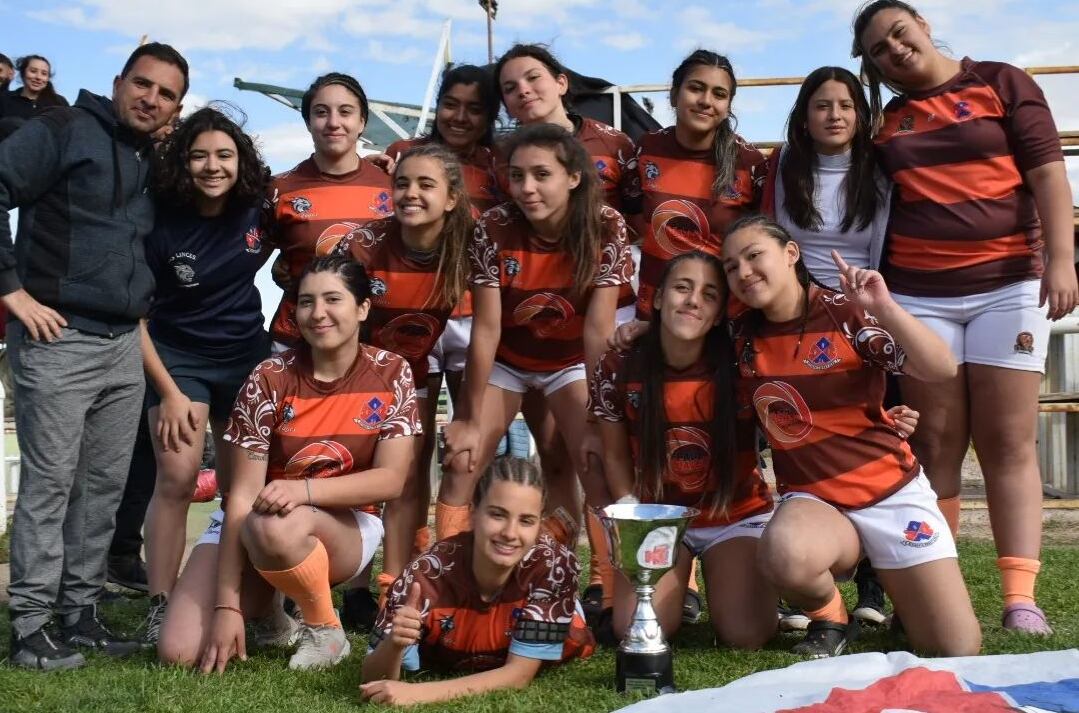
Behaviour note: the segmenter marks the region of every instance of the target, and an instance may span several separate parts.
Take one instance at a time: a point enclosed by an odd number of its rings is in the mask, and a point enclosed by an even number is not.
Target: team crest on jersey
[[[626,399],[630,406],[636,409],[639,408],[640,402],[640,391],[629,391],[626,395]]]
[[[973,116],[973,112],[970,106],[969,102],[961,100],[955,103],[954,110],[956,119],[961,120],[969,118]]]
[[[370,207],[371,211],[374,212],[383,217],[387,217],[393,213],[390,198],[390,193],[383,191],[375,196],[375,201]]]
[[[262,240],[263,232],[259,227],[253,226],[246,232],[244,237],[245,243],[245,252],[258,254],[262,247]]]
[[[371,296],[380,297],[385,295],[388,291],[388,286],[386,282],[380,278],[374,276],[370,281]]]
[[[353,418],[354,422],[362,428],[370,430],[376,428],[386,419],[389,408],[389,405],[376,396],[370,399],[363,407],[358,418]]]
[[[826,370],[840,363],[841,359],[837,354],[836,348],[828,338],[822,336],[813,346],[807,359],[803,359],[803,363],[808,367],[815,370]]]
[[[644,174],[647,181],[656,181],[660,176],[660,167],[650,160],[646,160],[644,170]]]
[[[512,277],[520,273],[520,263],[515,257],[506,257],[504,260],[504,270],[507,276]]]
[[[186,288],[195,287],[199,285],[195,268],[195,264],[199,256],[189,252],[177,252],[169,259],[169,263],[172,267],[180,286]]]
[[[304,214],[310,211],[312,207],[312,203],[309,199],[302,197],[296,197],[291,200],[290,204],[294,212],[300,214]]]
[[[1014,352],[1018,354],[1023,354],[1032,355],[1034,352],[1034,337],[1031,332],[1024,331],[1017,333],[1016,341],[1014,347]]]
[[[931,545],[939,539],[939,533],[934,531],[932,527],[927,522],[921,521],[909,521],[903,533],[905,538],[900,542],[905,546],[919,548],[923,548]]]
[[[913,115],[905,115],[900,121],[898,126],[897,133],[909,133],[914,131],[915,120]]]
[[[610,176],[609,166],[606,161],[600,159],[595,162],[595,166],[597,173],[602,179],[611,180],[611,174]]]
[[[286,401],[282,409],[281,416],[281,424],[278,429],[280,432],[287,433],[293,430],[292,422],[296,416],[295,409],[291,401]]]

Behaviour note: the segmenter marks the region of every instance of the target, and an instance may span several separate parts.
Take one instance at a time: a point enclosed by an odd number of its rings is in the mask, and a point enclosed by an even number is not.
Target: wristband
[[[308,500],[308,506],[313,510],[318,510],[313,504],[311,495],[310,484],[310,478],[305,478],[305,483]]]
[[[244,616],[242,611],[238,608],[229,605],[219,604],[214,607],[214,611],[221,610],[226,610],[234,612],[242,617]]]

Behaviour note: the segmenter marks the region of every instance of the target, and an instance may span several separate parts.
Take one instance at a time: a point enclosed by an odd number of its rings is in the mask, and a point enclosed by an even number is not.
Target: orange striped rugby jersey
[[[472,269],[472,287],[500,288],[502,309],[501,336],[495,359],[517,369],[538,372],[553,372],[584,362],[583,328],[585,315],[594,288],[620,287],[631,280],[632,260],[626,240],[625,221],[617,211],[605,204],[602,208],[603,234],[596,273],[591,286],[579,296],[573,296],[574,264],[564,245],[547,243],[537,234],[514,203],[505,203],[485,213],[478,223],[469,251]]]
[[[493,151],[486,146],[476,146],[468,158],[460,157],[464,180],[475,218],[501,202],[495,175]],[[387,148],[386,153],[397,162],[410,149],[427,143],[431,140],[425,137],[398,140]]]
[[[291,281],[295,283],[306,266],[314,257],[328,255],[340,240],[371,220],[393,215],[389,176],[369,161],[363,160],[355,171],[339,175],[323,174],[310,158],[273,179],[271,205],[273,227],[271,239],[273,245],[280,249]],[[295,304],[286,292],[271,323],[271,333],[275,341],[294,346],[298,345],[301,339],[295,320]]]
[[[403,358],[390,352],[361,344],[355,361],[347,374],[332,382],[317,381],[314,377],[308,349],[301,347],[264,360],[256,367],[240,390],[228,422],[224,440],[249,451],[268,455],[267,480],[335,477],[367,470],[372,467],[377,442],[385,439],[421,435],[422,428],[411,369]],[[378,515],[377,503],[363,509]]]
[[[392,632],[392,621],[398,609],[406,603],[413,582],[420,584],[422,625],[419,643],[406,650],[404,661],[405,670],[431,669],[456,672],[476,672],[504,666],[509,654],[552,662],[591,656],[596,644],[578,605],[577,595],[580,567],[574,553],[544,532],[518,565],[494,601],[483,601],[472,570],[473,532],[464,532],[439,542],[410,564],[392,586],[386,604],[379,614],[370,639],[371,649]]]
[[[643,492],[641,501],[693,507],[702,511],[692,522],[690,527],[707,527],[727,525],[771,510],[773,505],[769,489],[757,468],[756,430],[754,418],[746,411],[736,425],[737,469],[734,494],[724,513],[710,507],[713,496],[711,458],[712,454],[711,423],[714,411],[714,373],[703,359],[681,371],[664,365],[664,399],[668,427],[666,431],[667,468],[663,477],[664,493]],[[640,410],[645,369],[656,369],[660,365],[645,365],[637,349],[626,353],[611,349],[596,366],[590,385],[590,411],[602,421],[626,424],[638,483],[644,475],[639,472],[640,442]]]
[[[875,141],[882,168],[896,184],[896,197],[890,223],[885,278],[894,292],[919,296],[948,297],[984,293],[1013,283],[1040,277],[1043,271],[1041,226],[1033,195],[1023,179],[1026,171],[1063,158],[1057,130],[1042,91],[1030,76],[1014,66],[996,62],[977,62],[964,57],[960,72],[940,88],[893,98],[884,109],[884,124]]]
[[[890,334],[870,315],[849,302],[843,294],[812,287],[804,334],[801,319],[775,324],[765,322],[758,311],[747,312],[733,322],[740,375],[738,386],[740,408],[752,409],[771,446],[778,492],[808,492],[838,507],[854,509],[870,506],[891,495],[916,477],[920,468],[906,441],[886,421],[883,403],[887,372],[900,373],[905,356]]]
[[[370,222],[343,238],[334,251],[348,255],[365,266],[371,282],[371,308],[365,323],[369,336],[367,341],[374,347],[394,352],[406,357],[417,383],[424,384],[430,367],[427,358],[445,327],[451,309],[436,304],[438,275],[438,251],[425,254],[409,250],[402,241],[400,224],[395,216]]]
[[[638,168],[643,194],[643,216],[649,228],[643,238],[637,300],[638,319],[650,319],[655,291],[667,261],[674,256],[697,249],[719,256],[725,230],[735,220],[758,209],[767,168],[767,160],[762,153],[739,137],[735,180],[720,196],[714,196],[712,188],[715,172],[715,160],[711,150],[689,151],[676,141],[674,126],[644,135],[640,142]]]

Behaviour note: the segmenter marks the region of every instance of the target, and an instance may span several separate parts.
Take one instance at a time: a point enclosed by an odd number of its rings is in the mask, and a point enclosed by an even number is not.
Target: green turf
[[[88,667],[78,671],[48,674],[19,671],[0,665],[0,711],[35,711],[124,713],[208,711],[292,711],[308,713],[355,710],[358,704],[359,664],[365,645],[361,637],[352,637],[354,654],[333,672],[297,673],[287,671],[287,654],[258,652],[247,662],[230,667],[226,675],[205,677],[176,669],[158,667],[149,653],[120,663],[95,656]],[[1044,569],[1039,581],[1039,602],[1049,616],[1057,633],[1046,640],[1004,633],[1000,626],[1000,592],[991,544],[974,542],[961,545],[961,561],[984,631],[984,653],[1016,653],[1079,647],[1079,609],[1074,588],[1079,579],[1079,547],[1047,547],[1043,555]],[[628,701],[612,689],[614,662],[612,651],[603,649],[589,660],[547,670],[526,691],[501,693],[413,709],[420,711],[451,711],[455,713],[556,711],[566,713],[614,710]],[[718,686],[757,671],[784,666],[800,660],[785,652],[798,639],[793,635],[780,635],[764,652],[748,653],[713,648],[709,624],[703,623],[683,629],[675,643],[676,684],[683,690]],[[106,605],[107,616],[121,629],[133,630],[147,607],[145,598]],[[868,633],[852,647],[854,652],[888,650],[895,645],[885,632]],[[0,633],[7,642],[8,629],[6,613],[0,612]]]

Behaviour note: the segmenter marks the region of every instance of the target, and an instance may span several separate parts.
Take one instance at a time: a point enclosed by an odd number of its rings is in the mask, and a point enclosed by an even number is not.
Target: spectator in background
[[[7,91],[9,85],[15,74],[14,64],[10,58],[0,52],[0,91]]]
[[[41,110],[55,106],[68,106],[67,100],[56,92],[51,81],[52,74],[51,65],[47,59],[39,55],[28,55],[17,60],[15,66],[22,84],[20,89],[8,91],[0,97],[0,116],[6,118],[11,117],[30,118]]]
[[[138,321],[145,313],[154,282],[145,260],[144,239],[154,225],[154,204],[148,189],[150,136],[174,114],[188,88],[188,67],[183,57],[170,46],[152,42],[136,49],[113,82],[112,99],[82,91],[74,107],[44,112],[0,145],[0,298],[13,315],[7,334],[16,393],[16,417],[21,475],[11,538],[11,663],[24,668],[50,670],[83,666],[86,659],[71,646],[122,656],[138,649],[138,643],[117,638],[98,619],[96,605],[104,584],[107,552],[128,467],[144,390]],[[17,244],[12,244],[8,220],[11,209],[20,207]],[[59,635],[48,627],[55,611],[59,616]]]

